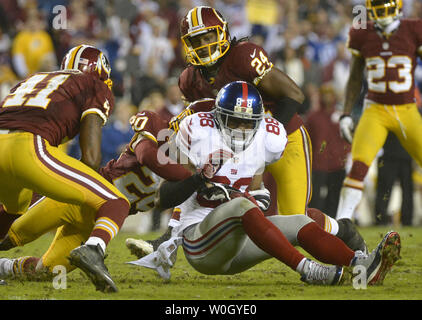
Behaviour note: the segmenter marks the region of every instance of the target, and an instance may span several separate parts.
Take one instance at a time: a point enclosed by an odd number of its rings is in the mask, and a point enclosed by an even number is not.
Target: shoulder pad
[[[211,98],[205,98],[198,100],[191,103],[189,105],[187,108],[191,109],[194,113],[201,112],[208,112],[212,110],[214,108],[215,104],[215,99]]]
[[[273,118],[269,116],[265,116],[263,120],[261,125],[265,126],[264,127],[265,133],[265,147],[266,151],[279,157],[283,152],[286,146],[287,142],[287,134],[284,127],[280,122]]]

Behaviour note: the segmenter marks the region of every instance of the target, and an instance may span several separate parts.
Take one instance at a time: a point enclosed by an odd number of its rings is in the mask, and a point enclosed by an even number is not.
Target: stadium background
[[[331,120],[336,124],[340,115],[349,68],[350,54],[346,49],[347,33],[353,21],[353,9],[365,2],[360,0],[208,0],[182,0],[178,1],[124,0],[120,1],[100,0],[0,0],[0,101],[4,98],[12,87],[20,80],[37,71],[49,71],[58,69],[61,59],[69,48],[83,43],[95,45],[106,53],[112,66],[113,91],[116,98],[116,108],[103,133],[103,164],[120,153],[122,146],[132,137],[128,122],[129,117],[137,111],[146,109],[155,110],[168,119],[179,112],[183,107],[177,85],[177,78],[185,64],[179,36],[179,22],[189,9],[198,5],[210,5],[219,10],[228,22],[231,36],[239,38],[247,36],[266,50],[274,64],[288,74],[302,89],[306,97],[301,114],[306,121],[310,114],[322,108],[327,102],[337,110],[331,116]],[[364,198],[358,209],[358,223],[364,227],[374,224],[375,187],[377,176],[377,167],[374,163],[367,178]],[[413,225],[422,225],[422,188],[421,169],[414,164],[414,210]],[[157,227],[148,214],[129,217],[123,229],[143,233]],[[397,183],[394,188],[388,211],[393,223],[400,224],[401,189]],[[403,16],[422,18],[422,0],[403,0]],[[70,154],[78,158],[78,145],[76,139],[65,146]],[[419,60],[415,78],[418,88],[422,91],[422,64]],[[361,109],[361,101],[355,105],[354,117],[358,119]],[[314,193],[323,194],[327,191],[314,189]],[[322,146],[313,146],[317,155]],[[161,228],[166,224],[166,219],[161,219]],[[318,158],[314,159],[314,167],[318,165]],[[346,170],[350,164],[347,160],[344,166]]]

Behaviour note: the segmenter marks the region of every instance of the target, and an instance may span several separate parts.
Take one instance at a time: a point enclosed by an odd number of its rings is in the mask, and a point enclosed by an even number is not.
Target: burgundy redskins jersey
[[[200,67],[188,66],[182,73],[179,78],[179,86],[182,93],[189,103],[204,98],[215,98],[219,90],[225,85],[231,82],[242,80],[253,84],[257,86],[263,77],[270,71],[273,66],[269,59],[267,54],[263,48],[250,42],[245,41],[233,45],[223,58],[217,74],[214,79],[207,79],[206,70]],[[303,123],[299,116],[295,114],[286,127],[287,134],[289,134],[299,128]],[[274,101],[262,94],[266,109],[271,111],[274,105]]]
[[[104,125],[114,107],[114,98],[111,91],[104,82],[91,75],[75,70],[64,70],[62,71],[37,73],[17,84],[0,104],[0,128],[26,131],[40,136],[47,140],[52,146],[56,146],[75,137],[80,131],[80,123],[84,116],[90,113],[96,113],[103,119]]]
[[[415,102],[415,86],[414,73],[418,51],[421,52],[422,46],[422,19],[401,19],[399,27],[388,38],[383,36],[376,28],[373,22],[369,22],[366,29],[350,29],[348,46],[352,53],[364,58],[367,70],[368,90],[366,98],[377,103],[391,105],[395,105],[411,103]]]
[[[126,150],[120,156],[117,160],[114,159],[109,161],[106,166],[100,169],[100,174],[115,185],[127,198],[131,204],[131,208],[129,214],[134,214],[140,211],[142,212],[150,210],[154,205],[154,199],[156,191],[160,181],[160,177],[153,172],[146,166],[139,162],[134,152],[136,145],[143,139],[150,139],[158,143],[161,139],[165,141],[165,136],[168,129],[168,123],[162,119],[155,112],[147,111],[136,114],[131,120],[132,127],[135,133],[129,144],[126,146]]]

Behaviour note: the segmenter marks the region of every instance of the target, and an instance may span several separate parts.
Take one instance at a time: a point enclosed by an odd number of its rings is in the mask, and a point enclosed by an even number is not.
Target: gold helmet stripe
[[[77,47],[70,53],[70,61],[66,64],[66,68],[69,69],[76,69],[74,65],[75,61],[75,58],[77,53],[81,48],[84,45],[81,45]]]
[[[198,22],[197,13],[198,9],[199,8],[195,7],[190,15],[191,17],[191,26],[192,28],[198,26]]]

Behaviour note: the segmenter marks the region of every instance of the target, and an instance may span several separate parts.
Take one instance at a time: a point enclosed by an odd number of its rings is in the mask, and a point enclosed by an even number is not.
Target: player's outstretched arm
[[[81,122],[80,133],[80,137],[81,161],[87,165],[97,171],[101,163],[101,143],[102,131],[103,119],[99,115],[92,113],[94,114],[89,114],[84,117]]]
[[[301,106],[305,98],[304,94],[296,83],[286,74],[274,66],[262,79],[257,86],[259,90],[263,95],[271,97],[273,99],[277,106],[273,113],[273,117],[279,121],[284,125],[286,125]]]
[[[188,199],[194,192],[203,187],[206,181],[202,173],[195,173],[194,169],[189,166],[185,168],[190,170],[193,174],[189,177],[183,180],[179,181],[163,181],[160,185],[156,194],[155,207],[163,210],[175,207],[179,205]]]
[[[156,143],[150,139],[144,139],[136,145],[134,152],[136,156],[139,163],[146,166],[156,174],[162,178],[169,181],[178,181],[183,180],[191,176],[190,170],[185,169],[182,165],[174,162],[161,151],[158,147]]]
[[[346,86],[345,97],[344,114],[350,114],[352,110],[354,105],[358,98],[361,91],[363,79],[364,74],[365,62],[363,58],[359,56],[353,55],[351,61],[349,78]]]
[[[350,115],[354,105],[360,93],[362,87],[363,75],[365,66],[365,62],[363,58],[359,56],[353,55],[350,68],[350,73],[348,81],[346,87],[345,98],[345,102],[343,114],[340,118],[339,124],[340,130],[340,134],[348,143],[352,143],[354,125],[353,120]]]

